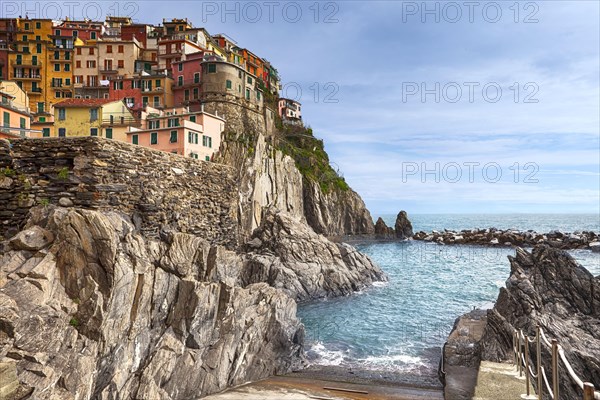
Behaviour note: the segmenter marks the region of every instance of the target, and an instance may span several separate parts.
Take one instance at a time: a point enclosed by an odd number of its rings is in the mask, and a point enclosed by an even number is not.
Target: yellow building
[[[127,137],[126,133],[130,126],[134,127],[139,125],[130,109],[126,107],[125,103],[121,100],[97,99],[68,99],[54,105],[55,114],[54,116],[56,136],[61,137],[88,136],[95,136],[122,141],[127,141]]]
[[[25,92],[30,97],[30,109],[33,114],[46,112],[50,110],[48,85],[51,77],[47,72],[48,47],[51,43],[49,36],[52,32],[53,24],[51,19],[17,19],[15,39],[12,51],[8,53],[9,63],[8,74],[9,80],[15,81]]]

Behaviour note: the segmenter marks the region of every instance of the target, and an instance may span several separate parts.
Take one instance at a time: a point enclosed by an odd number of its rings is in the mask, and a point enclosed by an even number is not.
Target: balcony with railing
[[[38,71],[38,73],[27,73],[15,74],[13,78],[13,79],[24,80],[41,80],[41,76]]]
[[[36,95],[41,95],[42,93],[42,88],[36,87],[33,88],[25,90],[27,94]]]
[[[201,82],[199,78],[198,79],[194,78],[195,79],[190,79],[179,81],[180,80],[175,81],[173,85],[177,88],[183,88],[197,86],[199,87],[201,84]]]
[[[105,66],[99,70],[100,73],[106,75],[118,74],[119,71],[113,67],[107,66]]]

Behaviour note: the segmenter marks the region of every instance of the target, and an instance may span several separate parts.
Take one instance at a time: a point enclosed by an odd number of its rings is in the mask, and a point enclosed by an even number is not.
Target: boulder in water
[[[396,219],[395,225],[395,229],[396,237],[400,239],[407,239],[413,237],[413,230],[411,222],[409,220],[406,212],[402,210],[399,213]]]

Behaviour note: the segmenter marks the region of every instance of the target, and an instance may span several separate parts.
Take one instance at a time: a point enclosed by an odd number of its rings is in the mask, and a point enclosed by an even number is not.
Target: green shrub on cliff
[[[343,178],[331,167],[328,155],[325,153],[323,140],[315,138],[311,128],[293,125],[282,125],[276,137],[277,148],[294,159],[297,167],[305,179],[319,184],[323,193],[328,193],[333,190],[347,191],[350,188]]]

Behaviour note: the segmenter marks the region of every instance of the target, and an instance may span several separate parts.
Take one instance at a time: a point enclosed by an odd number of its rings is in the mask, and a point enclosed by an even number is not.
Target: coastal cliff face
[[[372,217],[359,195],[351,189],[341,190],[337,188],[333,188],[330,192],[324,193],[318,182],[309,181],[305,179],[303,192],[304,198],[304,211],[308,224],[318,233],[328,236],[363,235],[370,235],[375,233],[375,229]]]
[[[20,392],[32,391],[36,399],[140,398],[180,399],[193,398],[222,390],[226,387],[288,371],[302,359],[303,328],[295,316],[296,304],[289,296],[265,283],[257,283],[241,286],[236,285],[244,264],[241,256],[193,235],[176,232],[165,232],[160,240],[149,239],[136,232],[133,224],[116,213],[73,209],[35,208],[26,229],[2,245],[0,256],[0,361],[17,372]]]
[[[488,311],[486,332],[482,340],[483,344],[482,359],[492,361],[512,360],[512,329],[520,329],[530,336],[535,336],[536,325],[540,324],[549,339],[557,339],[577,375],[583,380],[593,383],[596,387],[600,386],[600,278],[593,276],[564,251],[542,245],[535,247],[531,253],[517,247],[516,257],[510,257],[511,274],[506,283],[506,289],[502,288],[493,310]],[[561,399],[581,398],[581,392],[570,379],[565,368],[561,365],[559,369],[561,378],[560,383]],[[542,362],[549,371],[551,355],[549,349],[542,345]],[[536,358],[535,345],[530,347],[532,363]]]

